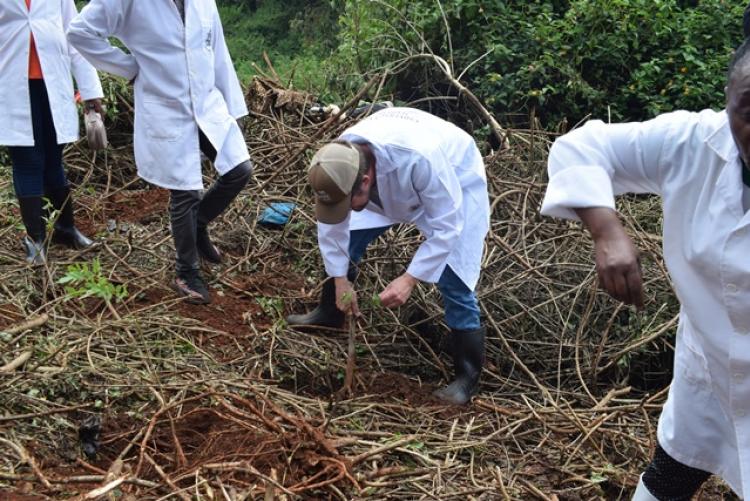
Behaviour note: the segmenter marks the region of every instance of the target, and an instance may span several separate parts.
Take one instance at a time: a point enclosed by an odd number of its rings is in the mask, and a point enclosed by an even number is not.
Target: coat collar
[[[731,133],[728,121],[728,117],[725,110],[720,113],[718,118],[709,130],[709,133],[705,141],[714,152],[726,162],[728,162],[738,156],[739,153]]]

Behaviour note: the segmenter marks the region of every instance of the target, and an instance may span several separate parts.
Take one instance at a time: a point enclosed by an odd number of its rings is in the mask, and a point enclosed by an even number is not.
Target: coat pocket
[[[180,110],[181,104],[179,101],[151,99],[144,99],[143,114],[146,134],[148,138],[161,141],[176,141],[181,135],[181,126],[179,118],[175,116],[176,110]]]
[[[675,366],[674,375],[697,387],[711,389],[711,378],[707,361],[703,352],[692,337],[698,334],[683,331],[677,342],[675,353]]]

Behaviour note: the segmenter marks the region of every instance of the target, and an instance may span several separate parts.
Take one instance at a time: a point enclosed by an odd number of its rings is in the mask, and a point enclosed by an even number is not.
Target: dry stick
[[[351,459],[351,462],[353,466],[367,459],[372,456],[377,455],[402,446],[410,443],[415,440],[416,436],[412,435],[379,447],[370,450],[360,454]]]
[[[458,90],[459,94],[465,96],[474,109],[478,112],[487,123],[501,146],[501,149],[509,149],[510,146],[507,133],[488,110],[484,106],[476,95],[459,81],[456,77],[454,77],[449,64],[441,57],[434,54],[426,53],[411,55],[403,62],[408,62],[409,60],[424,59],[431,60],[436,63],[444,75],[454,87]]]
[[[22,461],[28,464],[41,483],[48,489],[52,488],[51,484],[43,474],[36,463],[32,456],[28,454],[24,447],[9,440],[0,437],[0,443],[4,444],[13,449]]]
[[[50,484],[94,483],[105,481],[105,475],[82,475],[80,476],[74,476],[57,479],[51,479]],[[30,482],[39,481],[38,477],[0,472],[0,479],[19,482],[20,481]],[[124,483],[150,488],[150,489],[161,487],[159,483],[149,481],[137,478],[125,478]]]
[[[93,500],[98,498],[104,495],[109,493],[116,488],[125,481],[127,477],[121,477],[110,482],[105,485],[95,489],[86,494],[79,497],[78,499],[83,500]]]
[[[630,344],[610,357],[610,361],[603,367],[599,368],[597,372],[602,372],[614,365],[624,355],[639,347],[649,343],[659,337],[674,326],[677,322],[679,318],[679,315],[675,315],[670,321],[663,325],[654,333],[644,338],[642,338]]]
[[[30,329],[35,328],[45,324],[49,320],[49,316],[45,313],[44,313],[36,317],[31,318],[19,324],[11,326],[1,331],[11,335]]]
[[[344,383],[343,390],[347,395],[352,396],[353,392],[352,386],[356,362],[355,338],[356,332],[356,317],[350,314],[349,319],[348,348],[347,349],[347,358]]]
[[[25,419],[35,418],[43,416],[74,411],[80,409],[89,407],[94,404],[83,404],[79,405],[66,407],[33,413],[22,414],[7,416],[0,416],[0,423]]]
[[[9,373],[20,367],[27,361],[31,358],[32,354],[32,350],[28,350],[23,352],[17,357],[13,360],[0,368],[0,374],[5,373]]]
[[[342,113],[355,106],[359,101],[369,90],[379,78],[384,78],[387,72],[382,75],[374,75],[356,95],[340,109],[339,113],[331,116],[328,120],[321,125],[310,138],[285,159],[285,162],[270,175],[256,191],[261,192],[282,172],[284,168],[296,162],[309,147],[327,131],[333,126],[337,124],[338,120]]]
[[[152,459],[148,453],[144,453],[144,458],[153,466],[157,473],[172,489],[174,494],[178,495],[183,501],[191,501],[191,497],[184,493],[170,478],[156,462]]]
[[[533,372],[524,364],[511,347],[507,340],[500,330],[491,313],[487,311],[483,304],[481,307],[486,317],[496,332],[502,343],[504,348],[509,352],[514,361],[521,369],[527,375],[546,398],[552,403],[554,403],[554,399],[547,388],[541,384]]]
[[[122,472],[124,465],[123,459],[117,458],[110,466],[109,470],[107,472],[103,472],[105,475],[105,481],[109,481],[116,480],[118,477],[122,477],[122,481],[126,479],[128,475],[122,476]],[[108,497],[109,501],[117,501],[114,493],[110,492],[107,497]]]
[[[139,459],[134,474],[138,476],[146,453],[146,445],[158,421],[158,418],[164,413],[173,408],[183,404],[199,400],[206,397],[208,394],[204,393],[199,395],[179,400],[161,408],[152,417],[146,429],[146,431],[141,441]]]

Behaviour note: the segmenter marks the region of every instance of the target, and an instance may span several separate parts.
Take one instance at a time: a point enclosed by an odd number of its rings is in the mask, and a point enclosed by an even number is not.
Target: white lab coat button
[[[745,416],[745,414],[744,410],[739,409],[735,411],[735,415],[740,418]]]
[[[726,292],[732,294],[736,293],[738,289],[736,285],[731,283],[729,284],[727,284],[725,288]]]
[[[741,382],[743,378],[743,375],[740,373],[735,373],[733,377],[736,382]]]

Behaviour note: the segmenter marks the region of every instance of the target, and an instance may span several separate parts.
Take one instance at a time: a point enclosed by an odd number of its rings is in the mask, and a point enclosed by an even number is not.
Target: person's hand
[[[596,267],[600,285],[613,297],[627,304],[635,305],[638,310],[643,309],[643,285],[639,254],[631,239],[625,233],[620,227],[622,231],[595,240],[596,258]]]
[[[347,314],[351,314],[357,317],[361,315],[358,308],[356,292],[347,277],[334,277],[336,300],[336,307],[341,311]]]
[[[638,250],[626,233],[616,214],[612,209],[604,208],[576,209],[578,214],[590,230],[595,243],[596,267],[600,285],[614,298],[627,304],[636,306],[639,310],[643,309],[644,300],[642,275]]]
[[[102,100],[98,98],[94,99],[86,100],[84,108],[87,114],[90,110],[96,111],[99,115],[103,117],[104,115],[102,104]]]
[[[388,308],[395,308],[404,304],[409,298],[418,280],[407,273],[405,273],[395,279],[380,293],[379,297],[382,305]]]

